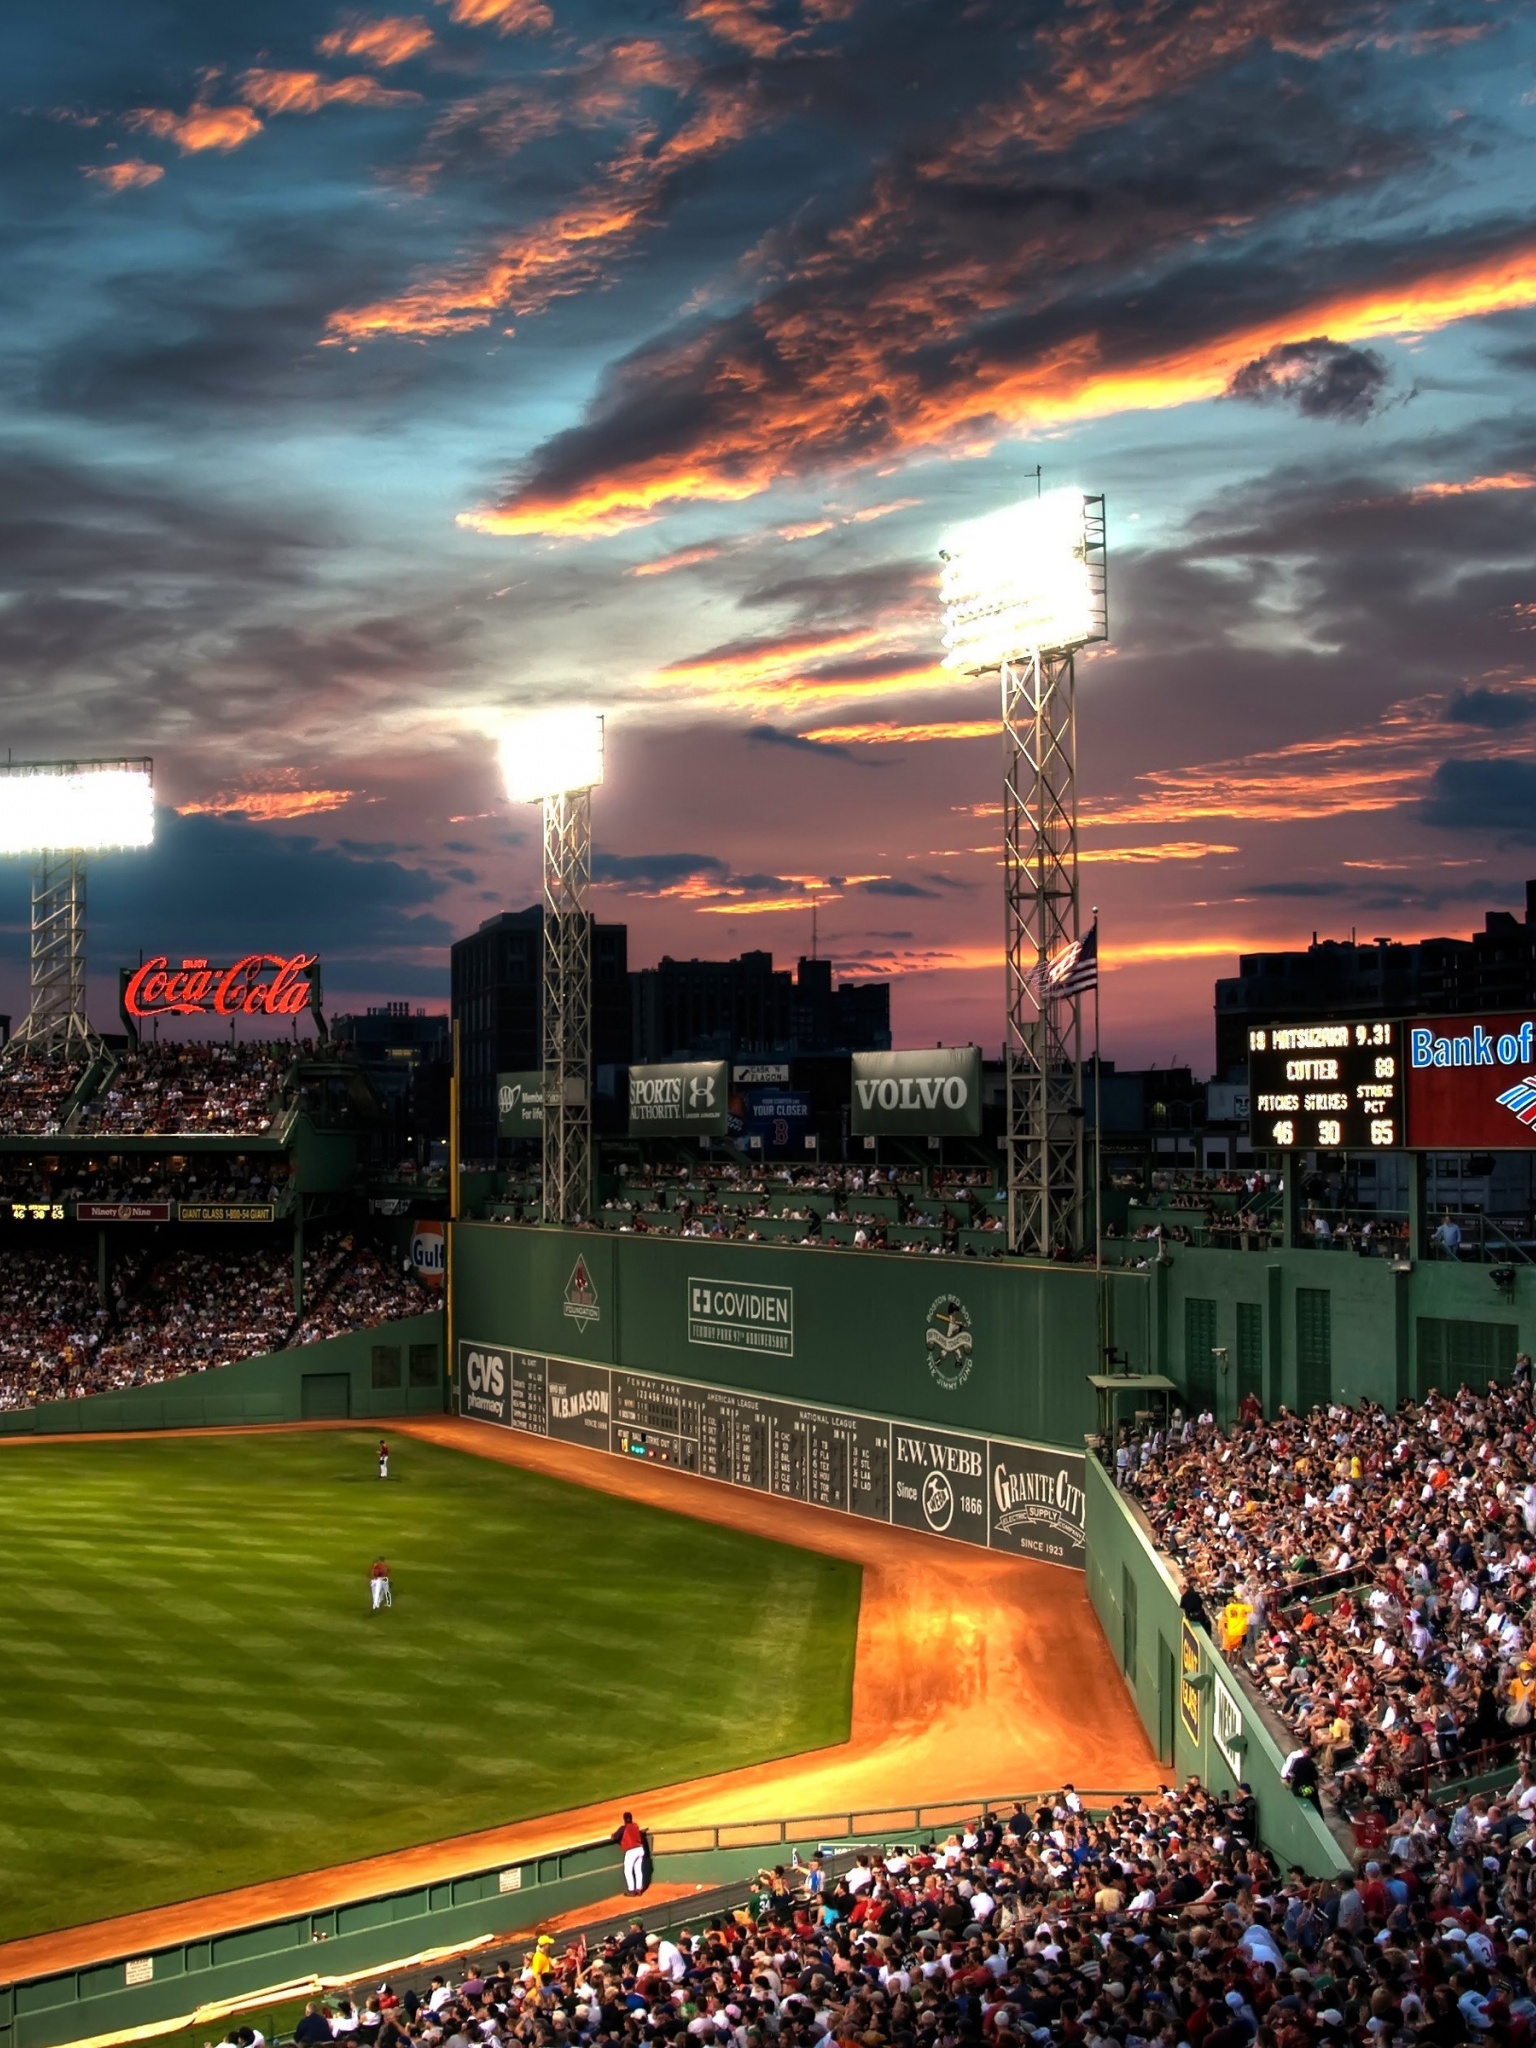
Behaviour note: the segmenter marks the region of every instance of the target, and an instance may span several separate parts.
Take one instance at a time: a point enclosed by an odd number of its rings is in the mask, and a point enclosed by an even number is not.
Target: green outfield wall
[[[440,1413],[444,1405],[443,1316],[429,1313],[148,1386],[0,1413],[0,1435],[185,1428]]]
[[[1125,1352],[1139,1370],[1149,1363],[1151,1285],[1147,1274],[976,1260],[711,1242],[462,1223],[454,1228],[452,1268],[456,1338],[922,1421],[967,1431],[1077,1447],[1096,1421],[1086,1374],[1098,1370],[1106,1342]],[[970,1340],[964,1374],[951,1369],[930,1332],[948,1321],[950,1302],[959,1303]],[[740,1303],[740,1314],[696,1314],[701,1288],[713,1305]]]
[[[1179,1611],[1179,1588],[1140,1517],[1120,1495],[1103,1465],[1091,1453],[1085,1460],[1086,1579],[1089,1596],[1157,1756],[1178,1779],[1193,1773],[1221,1792],[1247,1782],[1257,1801],[1261,1838],[1283,1865],[1298,1865],[1313,1876],[1332,1876],[1349,1865],[1342,1845],[1315,1811],[1299,1802],[1280,1779],[1284,1758],[1267,1724],[1204,1631],[1191,1628]]]

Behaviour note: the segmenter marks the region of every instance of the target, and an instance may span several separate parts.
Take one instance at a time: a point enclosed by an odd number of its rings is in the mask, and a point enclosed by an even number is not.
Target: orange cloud
[[[483,327],[494,313],[534,315],[554,300],[602,285],[612,262],[656,222],[675,179],[693,164],[709,158],[746,133],[752,118],[750,102],[738,94],[721,90],[707,97],[700,110],[667,138],[646,128],[609,164],[592,187],[560,213],[503,243],[490,260],[417,285],[395,298],[335,314],[327,325],[327,341],[355,341],[388,334],[422,338],[454,334]],[[525,530],[560,531],[559,524],[535,529],[513,524],[496,508],[461,515],[459,523],[478,531],[500,533]],[[572,531],[603,531],[601,507],[590,506]],[[611,530],[635,523],[624,503]]]
[[[245,72],[238,83],[243,99],[269,116],[284,114],[314,114],[333,104],[378,108],[420,103],[419,93],[386,87],[363,73],[329,81],[317,72],[282,71],[257,68]]]
[[[348,790],[314,789],[271,792],[235,792],[223,793],[207,800],[177,806],[178,815],[242,815],[257,821],[269,822],[334,811],[349,802],[355,792]]]
[[[1166,841],[1146,845],[1095,849],[1079,848],[1079,861],[1083,863],[1149,865],[1169,861],[1195,861],[1218,855],[1234,855],[1242,850],[1235,845],[1188,841]]]
[[[449,4],[451,20],[461,25],[493,28],[502,36],[518,33],[541,33],[553,28],[554,15],[544,0],[439,0],[439,4]]]
[[[185,154],[213,151],[227,153],[239,149],[261,132],[263,123],[248,106],[211,106],[197,101],[181,116],[168,109],[143,108],[134,110],[125,117],[129,126],[175,144]]]
[[[904,744],[943,740],[961,740],[997,736],[1000,730],[999,719],[988,720],[903,724],[884,722],[827,726],[806,731],[799,738],[830,744]]]
[[[1536,489],[1536,472],[1506,472],[1453,481],[1431,481],[1413,487],[1407,495],[1415,501],[1488,492],[1518,491]]]
[[[703,24],[718,38],[757,58],[766,59],[777,55],[792,38],[792,32],[779,27],[769,17],[768,0],[690,0],[684,11],[687,19]]]
[[[643,578],[667,574],[719,558],[725,551],[721,544],[707,543],[681,549],[670,554],[630,567],[625,573],[632,577]]]
[[[127,158],[107,165],[82,167],[84,174],[115,194],[152,185],[164,176],[163,167],[138,158]]]
[[[353,16],[317,42],[319,54],[333,58],[355,58],[385,68],[407,61],[433,46],[435,40],[432,28],[419,17],[383,17],[374,20]]]
[[[694,390],[698,427],[688,446],[604,467],[603,438],[593,425],[587,475],[566,456],[559,476],[533,474],[503,502],[472,519],[487,532],[606,533],[651,521],[677,503],[741,500],[818,468],[850,467],[938,449],[960,457],[984,454],[1004,437],[1137,410],[1161,410],[1221,396],[1241,366],[1285,343],[1320,335],[1347,343],[1426,333],[1463,319],[1536,305],[1536,238],[1527,237],[1494,254],[1432,267],[1313,300],[1282,316],[1239,325],[1184,347],[1116,361],[1097,332],[1083,330],[1032,361],[994,360],[966,345],[977,322],[1016,296],[1011,277],[979,259],[958,255],[864,292],[847,289],[847,270],[869,236],[883,232],[880,206],[852,225],[801,275],[801,290],[758,304],[745,339],[723,329],[711,349],[696,337],[651,375],[667,386]],[[931,350],[941,341],[955,349],[955,374],[946,380],[930,375]],[[824,272],[829,282],[823,296],[802,288]],[[646,388],[637,384],[630,403],[642,410]],[[776,365],[772,380],[761,375],[764,360]],[[870,393],[881,401],[872,424]]]

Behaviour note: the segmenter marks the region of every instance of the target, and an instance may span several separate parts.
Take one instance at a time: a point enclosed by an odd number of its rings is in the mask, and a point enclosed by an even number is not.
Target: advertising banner
[[[631,1066],[629,1073],[629,1135],[634,1136],[725,1136],[728,1130],[729,1108],[729,1064],[726,1060]]]
[[[1410,1148],[1439,1151],[1536,1149],[1536,1013],[1508,1013],[1500,1015],[1405,1021],[1402,1025],[1407,1101],[1407,1143]]]
[[[1085,1568],[1083,1454],[1033,1448],[994,1440],[990,1444],[989,1492],[990,1547]]]
[[[981,1133],[982,1068],[980,1048],[972,1046],[897,1052],[856,1053],[852,1055],[851,1133],[858,1136],[975,1136]]]
[[[762,1087],[744,1088],[738,1085],[733,1091],[730,1104],[730,1134],[735,1138],[756,1141],[756,1150],[803,1153],[806,1138],[811,1129],[812,1103],[808,1094],[785,1087]]]
[[[497,1087],[498,1135],[506,1138],[525,1139],[542,1137],[543,1128],[544,1076],[541,1070],[498,1073]]]
[[[1178,1710],[1183,1727],[1191,1743],[1198,1745],[1201,1739],[1202,1718],[1201,1693],[1197,1682],[1201,1675],[1202,1659],[1199,1641],[1188,1619],[1182,1619],[1180,1631],[1180,1656]]]
[[[461,1415],[508,1426],[510,1420],[509,1399],[512,1376],[512,1353],[509,1348],[490,1345],[460,1343],[459,1348],[459,1407]]]
[[[1084,1565],[1083,1455],[749,1392],[524,1352],[462,1338],[457,1344],[460,1415],[666,1467],[784,1499],[827,1508],[937,1536],[1079,1569]]]
[[[610,1408],[612,1375],[609,1368],[578,1362],[549,1359],[544,1369],[547,1394],[547,1434],[553,1438],[605,1452],[610,1448]]]
[[[77,1221],[98,1223],[113,1222],[159,1223],[170,1221],[173,1208],[169,1200],[138,1202],[80,1202],[76,1204],[75,1215]]]
[[[183,1223],[253,1224],[269,1223],[276,1220],[276,1205],[271,1203],[204,1203],[178,1202],[176,1211],[178,1220]]]
[[[440,1220],[425,1219],[417,1222],[414,1229],[411,1252],[412,1265],[417,1276],[429,1288],[442,1289],[446,1273],[446,1225]]]

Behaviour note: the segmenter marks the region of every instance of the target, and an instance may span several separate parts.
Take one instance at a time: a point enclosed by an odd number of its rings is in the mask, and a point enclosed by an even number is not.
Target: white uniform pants
[[[378,1578],[371,1581],[372,1593],[372,1606],[375,1611],[383,1607],[392,1606],[392,1597],[390,1583],[387,1578]]]
[[[625,1850],[623,1860],[626,1892],[639,1893],[643,1887],[643,1865],[645,1852],[642,1844]]]

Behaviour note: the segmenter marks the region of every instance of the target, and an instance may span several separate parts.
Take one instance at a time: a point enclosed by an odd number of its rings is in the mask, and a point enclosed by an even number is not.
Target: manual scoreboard
[[[1255,1149],[1382,1150],[1404,1145],[1402,1026],[1395,1020],[1284,1023],[1250,1030],[1248,1036],[1250,1115],[1250,1143]]]

